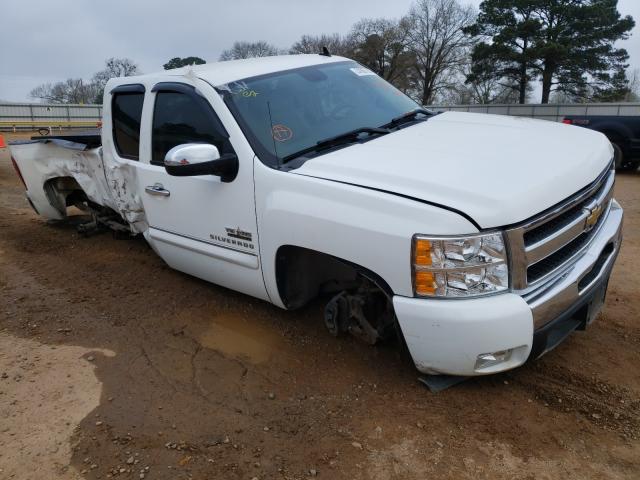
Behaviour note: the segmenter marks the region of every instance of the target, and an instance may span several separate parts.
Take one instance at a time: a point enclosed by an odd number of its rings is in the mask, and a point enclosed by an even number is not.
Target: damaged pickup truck
[[[157,254],[173,268],[288,309],[299,308],[320,295],[327,299],[324,322],[333,335],[348,332],[372,344],[397,335],[405,344],[418,370],[427,374],[480,375],[512,369],[549,351],[576,329],[584,329],[599,313],[621,241],[622,209],[613,197],[614,175],[612,146],[604,135],[581,128],[530,119],[452,112],[433,114],[358,63],[325,53],[222,62],[134,77],[110,79],[105,91],[102,136],[49,137],[11,146],[13,160],[33,209],[48,220],[65,220],[72,205],[92,214],[94,223],[144,236]]]

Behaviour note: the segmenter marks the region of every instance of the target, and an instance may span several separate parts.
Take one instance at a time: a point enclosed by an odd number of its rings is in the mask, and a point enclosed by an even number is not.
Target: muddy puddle
[[[228,357],[245,359],[255,364],[267,362],[282,343],[282,338],[266,325],[264,321],[232,312],[209,316],[206,322],[198,322],[199,327],[194,333],[194,338],[205,348],[217,351]]]

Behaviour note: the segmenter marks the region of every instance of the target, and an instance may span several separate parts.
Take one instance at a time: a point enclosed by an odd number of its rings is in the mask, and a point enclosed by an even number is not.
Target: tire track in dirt
[[[527,371],[509,375],[515,382],[534,394],[536,398],[555,410],[565,412],[577,412],[594,424],[602,428],[619,432],[625,439],[639,439],[640,431],[640,401],[628,390],[620,386],[612,385],[598,378],[594,375],[590,376],[557,364],[546,364],[545,366],[533,365]]]

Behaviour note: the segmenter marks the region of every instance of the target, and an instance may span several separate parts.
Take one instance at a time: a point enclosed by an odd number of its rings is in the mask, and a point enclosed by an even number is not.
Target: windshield
[[[281,165],[282,160],[329,138],[364,127],[378,127],[420,106],[390,84],[369,70],[352,61],[346,61],[300,68],[246,79],[217,87],[261,160],[273,166]]]

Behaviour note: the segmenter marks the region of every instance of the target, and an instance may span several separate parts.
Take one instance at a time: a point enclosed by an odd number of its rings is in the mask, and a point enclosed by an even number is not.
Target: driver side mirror
[[[239,167],[237,156],[233,153],[225,154],[221,156],[217,147],[211,144],[199,143],[188,143],[175,146],[167,152],[164,161],[165,169],[169,175],[176,176],[189,176],[212,175],[219,176],[222,182],[231,182],[237,175]]]

